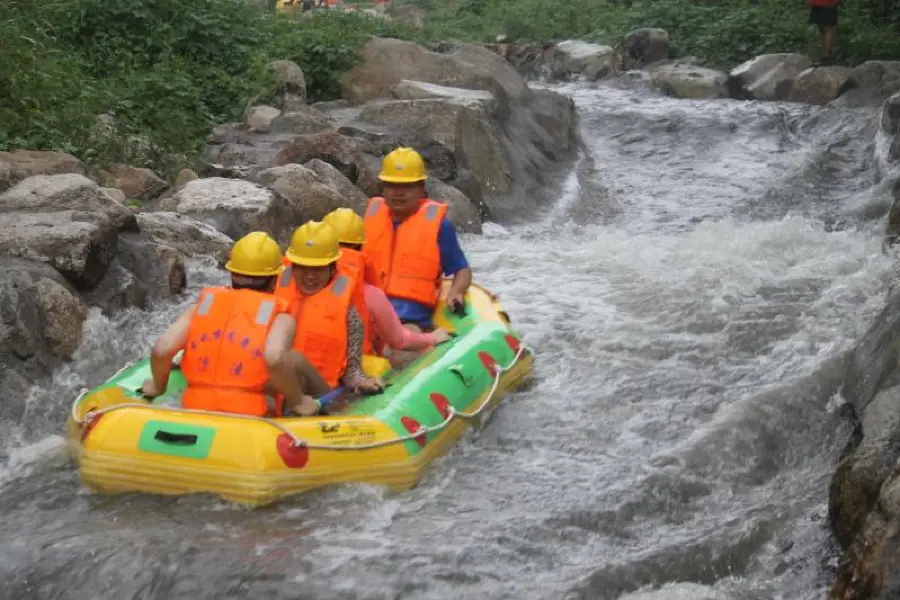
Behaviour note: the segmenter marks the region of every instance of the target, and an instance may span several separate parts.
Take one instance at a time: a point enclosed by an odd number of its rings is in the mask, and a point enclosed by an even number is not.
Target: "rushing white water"
[[[418,488],[396,496],[368,486],[348,486],[310,494],[250,513],[210,498],[103,497],[82,491],[57,437],[74,390],[101,382],[127,360],[138,357],[178,311],[176,305],[122,315],[111,322],[94,314],[78,357],[49,387],[36,391],[0,482],[0,574],[10,598],[430,598],[805,599],[822,598],[834,556],[825,519],[826,487],[848,431],[827,408],[840,383],[845,353],[880,307],[893,260],[882,253],[874,222],[859,218],[859,202],[882,202],[872,183],[873,113],[791,105],[673,100],[638,89],[573,85],[560,88],[576,98],[586,150],[549,211],[528,211],[525,225],[488,224],[484,236],[463,238],[478,280],[496,291],[525,339],[538,350],[535,382],[509,398],[481,430],[472,432],[429,470]],[[192,265],[192,289],[223,277],[209,265]]]

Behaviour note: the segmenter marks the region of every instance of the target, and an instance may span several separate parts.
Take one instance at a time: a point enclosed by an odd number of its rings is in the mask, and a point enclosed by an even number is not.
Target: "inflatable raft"
[[[179,370],[174,367],[166,394],[150,403],[140,396],[140,387],[150,372],[148,358],[127,366],[95,390],[84,391],[73,404],[68,424],[70,447],[79,466],[82,483],[100,493],[140,492],[169,495],[208,492],[245,506],[261,506],[295,494],[334,483],[367,483],[402,490],[415,486],[424,468],[461,436],[469,424],[531,373],[533,353],[519,338],[494,294],[474,284],[466,297],[466,315],[452,314],[443,303],[436,310],[434,321],[456,335],[398,372],[391,372],[386,360],[367,356],[366,371],[383,374],[387,389],[381,394],[356,398],[337,414],[312,417],[266,418],[182,409],[176,400],[186,384]]]

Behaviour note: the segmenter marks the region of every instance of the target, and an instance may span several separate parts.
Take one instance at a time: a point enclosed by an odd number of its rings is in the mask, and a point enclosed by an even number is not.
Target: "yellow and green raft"
[[[533,365],[533,353],[519,338],[494,294],[474,284],[466,297],[466,315],[457,317],[442,303],[435,312],[435,324],[456,334],[451,341],[441,344],[400,372],[390,372],[385,360],[366,356],[366,370],[371,374],[385,374],[386,392],[352,401],[342,413],[316,417],[264,418],[188,410],[142,399],[139,389],[150,372],[147,358],[126,367],[101,386],[83,394],[74,402],[68,424],[70,445],[84,485],[101,493],[137,492],[164,494],[212,493],[245,506],[261,506],[295,494],[334,483],[367,483],[402,490],[415,486],[424,468],[460,437],[470,423],[529,375]],[[164,397],[179,396],[186,383],[176,367]]]

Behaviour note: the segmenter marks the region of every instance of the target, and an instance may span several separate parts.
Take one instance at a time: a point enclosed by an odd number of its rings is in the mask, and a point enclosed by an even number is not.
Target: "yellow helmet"
[[[356,244],[363,244],[365,239],[364,232],[364,221],[355,211],[349,208],[338,208],[325,216],[323,221],[331,226],[336,230],[339,243]]]
[[[337,231],[330,225],[324,222],[310,221],[294,230],[290,244],[284,256],[293,263],[304,266],[324,266],[336,262],[341,255]]]
[[[420,154],[411,148],[402,147],[394,150],[384,157],[379,175],[379,180],[390,183],[412,183],[425,180],[427,176],[424,162]]]
[[[277,275],[282,270],[281,250],[277,242],[265,232],[257,231],[248,234],[237,241],[232,247],[228,261],[225,266],[228,271],[240,275],[264,277]]]

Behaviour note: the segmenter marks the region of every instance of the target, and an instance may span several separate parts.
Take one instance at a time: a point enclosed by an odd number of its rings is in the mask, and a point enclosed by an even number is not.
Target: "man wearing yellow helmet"
[[[395,350],[425,350],[450,339],[448,332],[442,328],[428,333],[419,333],[403,327],[392,305],[380,288],[367,282],[372,280],[371,271],[367,267],[362,248],[365,240],[363,219],[350,208],[337,208],[322,219],[337,231],[341,254],[339,268],[353,275],[361,281],[364,289],[364,300],[370,326],[366,332],[365,354],[375,353],[383,357],[385,346]]]
[[[364,247],[367,262],[375,272],[378,284],[384,291],[402,322],[426,331],[432,327],[432,315],[439,299],[442,274],[454,278],[445,302],[453,310],[464,309],[466,293],[471,283],[471,270],[458,241],[455,227],[446,215],[447,205],[427,198],[425,183],[427,177],[423,158],[412,148],[398,148],[384,157],[379,178],[383,183],[382,197],[370,198],[364,220],[366,241]]]
[[[291,302],[297,322],[297,328],[293,344],[296,360],[303,360],[297,365],[308,385],[307,393],[319,395],[342,384],[348,389],[375,394],[383,389],[383,383],[377,379],[366,377],[362,369],[364,323],[353,301],[361,295],[358,280],[337,270],[337,263],[341,255],[336,230],[326,223],[310,221],[295,230],[285,256],[285,268],[278,280],[276,296]]]
[[[152,398],[164,393],[167,386],[173,357],[180,351],[185,351],[179,366],[188,384],[182,399],[183,408],[264,416],[269,410],[267,396],[280,393],[290,405],[298,407],[299,414],[315,414],[319,406],[314,399],[303,394],[300,382],[289,358],[296,325],[288,303],[272,295],[281,266],[281,251],[276,241],[263,232],[253,232],[235,242],[225,267],[231,274],[231,287],[210,287],[202,290],[196,304],[185,310],[154,344],[151,355],[151,377],[143,385],[144,396]]]

